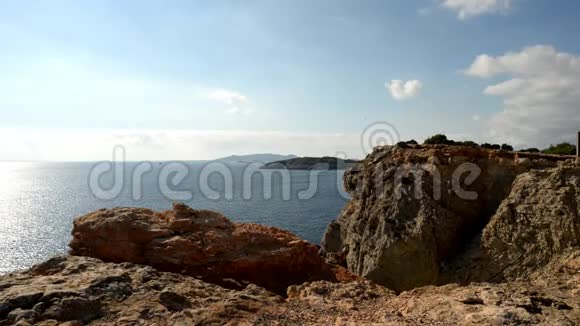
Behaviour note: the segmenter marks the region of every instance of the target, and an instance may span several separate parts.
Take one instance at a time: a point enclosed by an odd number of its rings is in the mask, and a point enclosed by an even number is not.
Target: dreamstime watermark
[[[379,121],[371,124],[366,127],[361,134],[360,138],[360,142],[361,148],[366,155],[371,154],[376,147],[381,146],[394,145],[400,142],[400,135],[397,129],[391,124],[387,122],[383,121]]]
[[[115,146],[112,161],[99,162],[93,166],[89,173],[88,183],[91,194],[101,200],[114,200],[127,191],[133,201],[139,201],[143,199],[147,186],[151,186],[150,182],[146,185],[145,179],[153,180],[150,174],[154,173],[155,187],[167,199],[173,201],[189,201],[194,199],[194,194],[198,194],[205,199],[214,200],[234,200],[235,194],[239,193],[241,199],[249,201],[259,196],[266,201],[272,199],[275,193],[279,193],[282,200],[288,201],[293,199],[293,179],[298,177],[287,169],[266,168],[263,163],[255,163],[235,164],[217,161],[208,162],[202,165],[189,162],[177,161],[163,163],[157,170],[152,162],[126,162],[126,149],[122,146]],[[314,169],[307,171],[306,177],[302,173],[300,180],[306,180],[306,188],[296,192],[295,196],[300,200],[308,200],[313,198],[317,195],[323,172],[327,171],[336,172],[335,176],[338,193],[347,200],[350,196],[342,190],[341,176],[347,165],[341,157],[347,158],[344,153],[338,153],[336,166],[326,163],[317,164]]]
[[[321,189],[328,191],[328,183],[321,187],[321,182],[328,182],[329,172],[336,181],[333,185],[339,195],[347,200],[351,196],[345,191],[342,180],[343,171],[353,165],[345,162],[348,156],[346,152],[338,152],[336,162],[320,163],[301,173],[295,173],[285,168],[276,168],[266,167],[261,163],[234,164],[218,161],[208,162],[202,165],[179,161],[175,161],[155,164],[149,161],[139,162],[126,162],[127,152],[123,146],[114,146],[112,161],[99,162],[91,168],[88,178],[88,184],[91,194],[101,200],[113,200],[128,193],[133,202],[142,200],[151,187],[155,187],[166,199],[173,201],[190,201],[199,196],[209,200],[220,201],[244,200],[248,201],[256,199],[270,200],[276,195],[285,201],[314,199]],[[362,166],[354,164],[347,179],[352,180],[354,175],[356,185],[347,187],[354,196],[363,191],[372,191],[375,195],[390,191],[399,199],[407,195],[419,200],[428,194],[433,199],[440,200],[443,188],[452,190],[455,195],[464,200],[474,200],[478,198],[477,192],[466,190],[463,186],[471,186],[481,174],[481,169],[475,164],[466,162],[458,165],[450,176],[443,180],[437,165],[433,163],[423,163],[383,164],[378,162],[372,166],[374,170],[357,173]],[[378,146],[394,145],[399,143],[400,139],[399,133],[394,126],[386,122],[375,122],[365,128],[360,137],[361,148],[368,156]],[[303,188],[298,191],[294,191],[298,182]]]

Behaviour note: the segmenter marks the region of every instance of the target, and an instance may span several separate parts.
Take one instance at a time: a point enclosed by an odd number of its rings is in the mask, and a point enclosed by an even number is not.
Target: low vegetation
[[[569,155],[576,155],[576,146],[573,145],[568,143],[562,143],[555,145],[551,145],[549,148],[542,150],[542,153],[550,154]]]
[[[506,151],[514,151],[513,145],[508,144],[494,144],[486,143],[478,144],[475,142],[469,140],[465,141],[455,141],[447,138],[447,136],[443,134],[436,134],[426,139],[423,144],[433,145],[438,144],[462,146],[469,146],[476,147],[478,146],[482,148]],[[539,153],[565,155],[576,155],[576,146],[569,143],[561,143],[556,145],[551,145],[548,149],[540,150],[537,148],[528,148],[519,150],[520,152]],[[415,140],[404,142],[400,142],[399,145],[417,144]]]
[[[526,148],[528,149],[523,149],[519,151],[521,152],[537,153],[540,153],[540,150],[537,148]]]

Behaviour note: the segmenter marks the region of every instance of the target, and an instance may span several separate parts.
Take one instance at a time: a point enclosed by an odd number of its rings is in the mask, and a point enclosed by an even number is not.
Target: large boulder
[[[355,168],[346,172],[344,178],[345,189],[353,196],[337,220],[329,226],[323,238],[322,245],[325,256],[339,261],[344,257],[344,263],[350,271],[397,291],[402,291],[429,284],[437,284],[460,279],[455,270],[449,272],[448,267],[473,246],[473,267],[481,275],[492,276],[491,263],[478,242],[482,231],[503,201],[512,192],[512,185],[517,176],[533,169],[547,169],[558,167],[558,157],[538,157],[522,159],[516,153],[488,150],[475,147],[408,145],[379,147]],[[510,238],[510,232],[505,232],[505,239]],[[578,202],[572,197],[571,203]],[[483,268],[491,268],[484,273]]]
[[[128,262],[149,265],[163,271],[176,272],[197,277],[215,283],[234,288],[241,288],[250,283],[256,284],[282,294],[289,285],[301,283],[305,281],[322,279],[333,280],[335,275],[319,256],[317,247],[286,231],[261,225],[233,223],[217,212],[194,210],[183,204],[174,204],[173,210],[157,212],[148,209],[132,208],[103,209],[78,218],[74,221],[73,236],[70,246],[72,255],[95,257],[109,262]]]

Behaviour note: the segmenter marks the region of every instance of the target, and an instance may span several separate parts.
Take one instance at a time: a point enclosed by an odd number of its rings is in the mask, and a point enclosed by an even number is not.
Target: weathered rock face
[[[287,286],[311,280],[332,280],[335,276],[319,256],[317,247],[300,239],[291,233],[276,228],[253,224],[243,224],[233,223],[223,216],[215,212],[194,210],[182,204],[175,204],[172,211],[156,212],[146,209],[128,208],[105,209],[77,218],[74,223],[73,238],[70,244],[71,254],[98,258],[110,262],[128,262],[149,265],[163,271],[175,272],[198,277],[211,282],[235,288],[241,288],[250,283],[259,285],[276,292],[283,293]]]
[[[515,181],[511,193],[502,203],[497,212],[484,229],[481,241],[483,247],[495,269],[500,272],[503,279],[512,280],[529,277],[532,272],[546,265],[560,254],[580,247],[580,168],[565,167],[538,171],[532,171],[518,176]]]
[[[535,168],[554,168],[559,165],[552,158],[522,159],[511,153],[490,151],[479,148],[435,145],[437,146],[385,147],[378,148],[355,169],[348,171],[344,178],[345,188],[353,196],[339,217],[327,230],[322,245],[327,254],[337,260],[344,256],[348,270],[399,292],[424,285],[441,283],[443,279],[455,281],[458,275],[443,275],[443,266],[454,260],[464,252],[474,237],[483,229],[502,202],[512,192],[512,184],[518,175]],[[483,263],[488,258],[477,244],[475,250]],[[577,199],[569,199],[568,202],[577,203]],[[504,237],[508,238],[512,235],[507,231]],[[482,269],[479,262],[473,267]]]
[[[463,242],[472,235],[492,215],[486,207],[496,205],[506,196],[519,169],[526,168],[503,163],[500,159],[490,158],[490,152],[476,148],[435,146],[410,148],[392,147],[378,148],[361,163],[358,168],[345,173],[345,188],[354,197],[347,205],[333,227],[329,228],[322,245],[328,251],[344,250],[348,270],[398,291],[435,283],[438,278],[441,263],[455,255]],[[477,200],[453,191],[454,175],[460,166],[482,172],[469,186],[456,187],[458,191],[470,191],[478,195]],[[464,170],[463,177],[470,172]]]
[[[184,275],[160,272],[151,267],[126,263],[119,264],[105,263],[97,259],[85,257],[56,257],[27,271],[0,276],[0,325],[15,325],[68,326],[88,324],[93,325],[340,325],[378,324],[383,325],[574,325],[580,324],[580,250],[530,276],[530,281],[495,284],[472,284],[468,286],[448,285],[439,287],[431,286],[416,289],[396,295],[393,291],[367,281],[357,281],[348,283],[314,282],[289,287],[287,300],[253,284],[239,290],[230,290]]]

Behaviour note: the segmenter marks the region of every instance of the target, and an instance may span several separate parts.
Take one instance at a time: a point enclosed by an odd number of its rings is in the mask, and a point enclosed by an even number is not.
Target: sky
[[[94,161],[111,159],[114,146],[123,146],[130,160],[198,160],[232,155],[266,152],[314,156],[327,155],[361,158],[375,145],[411,139],[421,140],[438,132],[454,139],[513,144],[516,148],[543,147],[564,141],[574,142],[580,123],[580,2],[573,0],[391,0],[342,1],[338,0],[173,1],[62,1],[0,1],[0,160]]]

